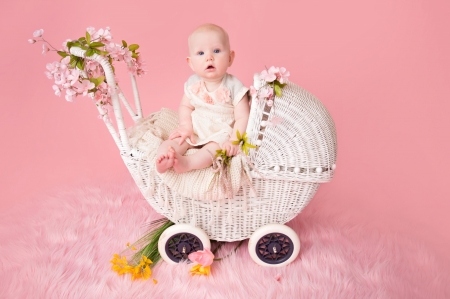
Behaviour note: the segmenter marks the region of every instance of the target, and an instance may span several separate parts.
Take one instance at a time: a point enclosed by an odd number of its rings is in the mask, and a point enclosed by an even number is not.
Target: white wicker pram
[[[235,241],[250,238],[249,253],[255,262],[267,266],[279,266],[288,264],[299,254],[300,242],[296,233],[284,224],[296,216],[311,200],[320,184],[331,180],[335,170],[337,144],[334,123],[325,107],[312,95],[300,87],[290,82],[283,89],[282,97],[276,98],[273,107],[268,107],[265,101],[253,101],[247,129],[249,142],[259,147],[250,150],[250,159],[257,171],[251,171],[252,176],[251,183],[257,192],[256,196],[251,196],[250,186],[246,185],[240,189],[233,199],[225,201],[212,198],[209,202],[185,197],[168,188],[157,188],[164,192],[149,192],[150,187],[165,184],[158,175],[149,175],[155,168],[139,150],[130,145],[121,109],[121,101],[135,122],[143,118],[135,77],[131,76],[136,111],[135,113],[119,89],[112,97],[112,103],[117,126],[117,131],[106,115],[103,120],[119,148],[121,156],[140,190],[146,199],[155,210],[176,224],[165,231],[160,239],[159,250],[164,260],[175,264],[185,258],[191,252],[211,247],[209,239],[220,241]],[[107,81],[111,86],[115,86],[114,74],[107,59],[96,54],[90,57],[85,57],[85,51],[79,48],[73,47],[69,51],[77,56],[98,61],[103,67]],[[253,83],[257,89],[262,83],[256,75]],[[274,117],[281,118],[281,123],[274,125],[270,122]]]

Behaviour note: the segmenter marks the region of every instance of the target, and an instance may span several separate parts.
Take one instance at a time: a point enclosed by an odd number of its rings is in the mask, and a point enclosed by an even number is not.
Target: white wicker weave
[[[119,130],[115,130],[110,122],[104,117],[105,123],[119,148],[123,159],[137,185],[146,199],[157,212],[176,223],[187,223],[202,228],[211,239],[221,241],[234,241],[248,238],[257,228],[270,223],[284,224],[296,216],[311,200],[318,188],[320,183],[329,181],[333,176],[336,160],[336,136],[334,124],[326,108],[308,92],[290,82],[283,90],[283,97],[275,99],[275,104],[271,109],[262,101],[253,103],[247,130],[251,144],[260,144],[259,148],[250,150],[250,156],[258,172],[253,172],[252,185],[257,191],[257,196],[252,198],[249,186],[243,187],[232,200],[225,201],[212,198],[206,201],[183,197],[167,187],[158,175],[150,175],[155,167],[135,148],[130,147],[120,107],[119,97],[135,121],[142,119],[136,83],[132,75],[133,89],[138,113],[134,113],[123,95],[118,90],[118,96],[113,97],[113,106]],[[115,84],[114,77],[107,60],[97,55],[87,58],[99,61],[103,67],[109,84]],[[85,51],[72,47],[70,53],[85,58]],[[273,126],[267,125],[274,116],[283,119],[281,123]],[[255,86],[260,85],[259,79],[255,76]]]

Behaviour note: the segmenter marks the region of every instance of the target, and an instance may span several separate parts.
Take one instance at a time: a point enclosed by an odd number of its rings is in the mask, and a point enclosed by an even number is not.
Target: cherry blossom
[[[52,87],[55,92],[55,95],[59,96],[61,95],[61,91],[59,87],[57,85],[53,85]]]
[[[266,99],[270,99],[273,95],[273,88],[269,87],[268,87],[261,89],[258,96],[258,99],[262,100]]]
[[[274,67],[272,67],[267,71],[268,70],[263,70],[260,75],[260,79],[265,81],[268,82],[272,82],[276,79],[276,75],[272,72],[272,68]]]
[[[41,37],[43,35],[44,31],[43,29],[41,29],[34,31],[33,36],[33,37],[38,38],[36,37]]]
[[[71,75],[67,76],[67,80],[70,81],[70,85],[73,85],[78,82],[80,73],[78,69],[73,69],[70,74]]]
[[[283,67],[282,67],[275,73],[276,77],[276,80],[283,84],[288,81],[288,76],[290,76],[290,72],[288,71]]]
[[[66,89],[66,93],[65,98],[67,101],[72,102],[76,96],[76,91],[75,91],[71,89]]]
[[[65,99],[72,102],[77,96],[90,94],[102,112],[103,119],[108,119],[108,105],[111,105],[111,96],[117,93],[118,84],[118,78],[114,75],[116,85],[112,86],[108,85],[104,80],[105,72],[98,62],[87,58],[81,58],[84,66],[83,71],[70,62],[74,57],[69,50],[68,43],[71,42],[81,43],[85,48],[90,46],[86,40],[80,39],[76,40],[68,39],[62,43],[62,48],[58,53],[63,57],[60,61],[56,61],[47,64],[45,73],[46,77],[54,81],[53,90],[56,96],[61,96],[62,91],[65,91]],[[89,27],[85,30],[91,35],[90,41],[102,42],[106,46],[102,47],[94,47],[103,52],[101,54],[111,61],[123,61],[127,63],[130,71],[133,75],[141,76],[146,73],[145,67],[145,63],[138,54],[128,48],[128,47],[111,42],[112,36],[109,27],[102,28],[96,31],[94,27]],[[34,38],[27,40],[31,45],[39,41],[43,41],[42,54],[46,54],[51,49],[57,51],[54,47],[49,44],[46,40],[37,38],[42,37],[44,30],[40,29],[33,33]],[[212,99],[205,98],[206,101],[212,102]]]
[[[50,51],[50,50],[47,45],[48,44],[43,43],[45,44],[42,44],[42,54],[45,55],[46,55],[47,52]]]
[[[88,80],[83,80],[81,83],[77,81],[74,87],[77,92],[83,94],[83,96],[86,96],[89,91],[95,87],[95,84],[91,82]]]
[[[97,32],[94,27],[89,27],[85,30],[91,35],[91,40],[100,41],[110,41],[112,38],[112,36],[110,32],[110,28],[108,27],[105,29],[100,28]]]

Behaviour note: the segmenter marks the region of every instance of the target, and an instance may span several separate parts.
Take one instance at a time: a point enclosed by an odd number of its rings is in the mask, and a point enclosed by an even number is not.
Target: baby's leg
[[[162,143],[158,149],[157,154],[156,164],[156,168],[159,173],[163,173],[165,172],[174,165],[175,152],[182,155],[191,147],[185,140],[180,146],[179,143],[180,138],[176,138],[172,140],[167,140]]]
[[[175,155],[173,167],[177,173],[183,173],[191,170],[198,169],[206,168],[212,164],[212,159],[217,151],[221,147],[215,142],[210,142],[204,146],[200,149],[193,155],[185,156],[176,152]]]

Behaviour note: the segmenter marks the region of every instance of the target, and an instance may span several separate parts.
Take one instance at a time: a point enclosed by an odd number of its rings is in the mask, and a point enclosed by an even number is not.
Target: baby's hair
[[[224,35],[225,39],[225,43],[228,48],[230,48],[230,45],[228,33],[221,27],[217,25],[209,23],[205,24],[203,24],[197,27],[190,35],[188,39],[188,45],[190,45],[190,42],[191,38],[195,33],[200,32],[211,31],[215,31],[220,33]]]

